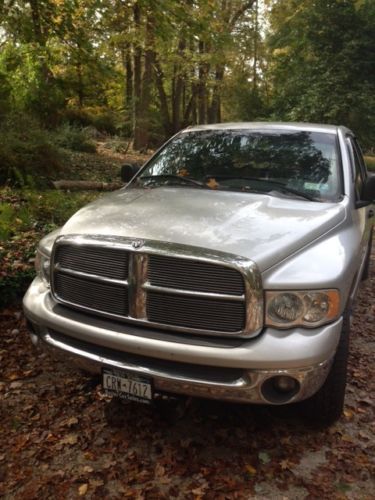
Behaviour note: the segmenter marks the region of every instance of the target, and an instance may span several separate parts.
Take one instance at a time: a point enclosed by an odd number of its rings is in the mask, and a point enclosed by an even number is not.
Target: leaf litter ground
[[[165,398],[150,407],[133,403],[123,403],[103,397],[100,386],[92,384],[90,379],[54,361],[33,347],[28,337],[20,308],[14,307],[2,311],[0,349],[1,370],[0,393],[0,495],[8,499],[59,498],[133,498],[142,499],[175,498],[180,499],[281,498],[334,498],[369,499],[374,497],[374,364],[374,277],[362,287],[354,314],[348,386],[345,412],[340,421],[328,429],[315,429],[304,424],[292,408],[274,408],[234,405],[195,399]]]

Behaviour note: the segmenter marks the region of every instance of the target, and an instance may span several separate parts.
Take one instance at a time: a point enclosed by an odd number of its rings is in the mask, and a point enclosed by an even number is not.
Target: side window
[[[359,200],[361,197],[365,175],[364,164],[361,153],[357,146],[353,137],[348,137],[348,141],[350,153],[354,170],[354,175],[356,198]]]
[[[360,146],[356,138],[353,138],[354,147],[362,167],[362,170],[364,178],[366,178],[368,174],[367,173],[367,169],[366,164],[364,160],[363,154]]]

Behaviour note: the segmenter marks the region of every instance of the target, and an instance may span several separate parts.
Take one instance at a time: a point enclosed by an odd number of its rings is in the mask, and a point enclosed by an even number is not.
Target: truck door
[[[356,213],[354,215],[359,225],[361,233],[361,257],[364,258],[368,250],[372,228],[374,221],[374,210],[371,204],[365,205],[361,204],[361,196],[364,184],[368,176],[368,174],[361,150],[355,137],[353,136],[349,136],[347,137],[355,183],[354,187],[355,191],[355,205],[354,209]]]

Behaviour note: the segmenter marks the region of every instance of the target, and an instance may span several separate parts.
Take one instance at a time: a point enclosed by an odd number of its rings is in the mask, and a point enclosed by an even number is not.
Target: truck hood
[[[90,234],[140,238],[184,244],[232,253],[251,259],[264,271],[311,242],[344,220],[345,216],[345,207],[338,203],[322,203],[260,194],[207,190],[179,187],[159,187],[151,189],[123,189],[101,198],[78,211],[63,227],[60,234]]]

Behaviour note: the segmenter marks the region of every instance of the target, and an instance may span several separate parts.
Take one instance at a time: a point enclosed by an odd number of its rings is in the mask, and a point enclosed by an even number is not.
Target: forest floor
[[[363,285],[354,311],[346,404],[343,417],[328,429],[315,428],[302,421],[293,407],[277,408],[236,405],[205,400],[180,398],[160,398],[151,406],[111,400],[103,395],[100,385],[90,384],[89,378],[50,358],[30,343],[20,305],[12,305],[0,311],[0,495],[6,499],[128,498],[135,499],[184,499],[205,500],[254,498],[259,499],[373,499],[375,489],[375,444],[374,439],[375,389],[374,357],[375,341],[375,298],[374,253],[372,278]],[[103,161],[108,167],[108,179],[116,172],[111,159]],[[118,159],[117,167],[125,159],[122,154]]]

